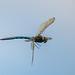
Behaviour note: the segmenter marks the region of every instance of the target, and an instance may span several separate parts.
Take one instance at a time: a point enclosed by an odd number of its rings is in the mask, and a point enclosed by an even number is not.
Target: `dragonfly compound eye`
[[[46,37],[42,37],[43,42],[46,43],[47,42],[47,38]]]

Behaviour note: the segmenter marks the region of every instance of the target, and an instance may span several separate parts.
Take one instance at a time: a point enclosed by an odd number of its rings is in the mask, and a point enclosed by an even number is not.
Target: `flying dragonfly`
[[[33,37],[25,37],[25,36],[14,36],[14,37],[7,37],[7,38],[2,38],[2,39],[0,39],[0,40],[13,40],[13,39],[28,39],[24,41],[29,42],[31,41],[31,48],[32,48],[33,53],[32,53],[32,63],[33,63],[33,58],[34,58],[34,48],[36,46],[37,48],[40,48],[38,46],[41,46],[38,43],[41,43],[43,42],[46,43],[49,40],[53,39],[51,37],[45,37],[41,35],[45,31],[46,28],[53,23],[55,19],[55,17],[51,18],[50,19],[42,24],[41,24],[37,32],[36,36],[33,36]],[[35,43],[37,43],[35,44]],[[37,45],[36,45],[37,44]],[[37,45],[38,45],[38,46]]]

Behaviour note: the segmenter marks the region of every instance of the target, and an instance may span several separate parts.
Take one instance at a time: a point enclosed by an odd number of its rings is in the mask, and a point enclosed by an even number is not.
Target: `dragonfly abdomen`
[[[8,40],[19,39],[32,39],[32,37],[26,37],[18,36],[16,37],[9,37],[0,39],[1,40]]]

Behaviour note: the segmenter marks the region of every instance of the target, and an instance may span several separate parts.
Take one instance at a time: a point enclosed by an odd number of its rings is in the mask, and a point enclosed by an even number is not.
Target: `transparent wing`
[[[55,18],[54,16],[53,18],[49,19],[49,20],[42,24],[41,25],[38,30],[37,35],[37,36],[43,33],[46,28],[51,24],[54,22]]]
[[[31,42],[31,47],[33,51],[32,56],[32,63],[33,65],[34,53],[34,41]]]

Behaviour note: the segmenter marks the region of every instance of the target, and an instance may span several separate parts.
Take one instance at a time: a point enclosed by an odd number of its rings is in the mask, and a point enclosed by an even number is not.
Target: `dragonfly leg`
[[[31,39],[29,39],[24,41],[29,42],[33,40]]]
[[[42,46],[36,42],[35,42],[38,46]]]
[[[35,43],[34,45],[39,49],[39,48]]]

